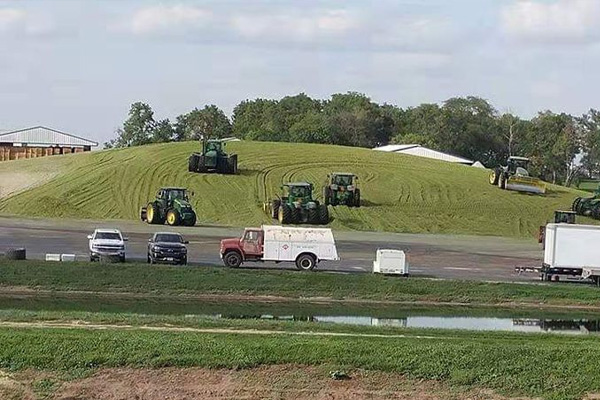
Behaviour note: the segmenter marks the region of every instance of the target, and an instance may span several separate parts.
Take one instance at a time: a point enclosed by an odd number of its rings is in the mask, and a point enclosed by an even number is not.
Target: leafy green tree
[[[223,111],[215,105],[208,105],[201,109],[196,108],[187,114],[178,116],[176,120],[174,131],[175,138],[179,141],[186,140],[199,140],[203,134],[211,138],[222,138],[232,136],[232,127],[231,123]]]
[[[289,137],[291,142],[320,143],[329,143],[330,138],[328,133],[327,120],[324,114],[316,111],[312,111],[304,115],[305,116],[300,120],[292,125],[289,131]]]
[[[253,140],[272,141],[282,141],[281,128],[274,119],[276,112],[277,102],[273,100],[261,99],[244,100],[233,109],[233,132],[236,137]]]
[[[583,168],[591,179],[600,176],[600,112],[594,109],[590,109],[588,113],[577,119],[577,126],[581,133],[582,141],[582,151],[583,155],[581,162]]]
[[[126,147],[142,145],[151,143],[154,129],[156,125],[154,118],[154,113],[152,109],[148,104],[141,102],[136,102],[131,105],[128,115],[128,117],[121,128],[117,130],[117,139],[107,143],[109,147]]]
[[[174,130],[173,126],[169,120],[170,119],[164,119],[157,122],[154,127],[151,133],[151,138],[153,143],[164,143],[173,141],[174,137]]]

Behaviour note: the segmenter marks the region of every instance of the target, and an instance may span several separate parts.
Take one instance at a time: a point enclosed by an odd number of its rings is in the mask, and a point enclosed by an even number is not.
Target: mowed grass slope
[[[486,170],[405,155],[392,154],[357,148],[324,145],[248,142],[229,143],[227,150],[238,153],[240,172],[236,177],[213,174],[194,174],[187,171],[188,155],[201,147],[196,141],[155,145],[54,157],[51,163],[45,158],[0,163],[0,172],[36,170],[41,163],[59,172],[53,179],[36,187],[0,200],[0,213],[31,216],[103,219],[137,219],[140,207],[148,203],[160,186],[184,186],[195,192],[192,202],[198,214],[198,224],[222,224],[236,226],[256,225],[272,222],[262,211],[262,202],[278,193],[281,183],[289,181],[309,181],[315,184],[319,198],[328,172],[347,171],[359,175],[364,206],[358,210],[341,207],[331,208],[332,228],[373,231],[474,234],[525,237],[533,236],[540,225],[551,219],[555,209],[568,209],[574,197],[587,193],[552,185],[546,197],[503,191],[488,184]],[[593,220],[581,219],[587,224]]]

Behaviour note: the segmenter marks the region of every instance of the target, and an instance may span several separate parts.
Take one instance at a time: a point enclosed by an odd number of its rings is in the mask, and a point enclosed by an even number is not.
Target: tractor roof
[[[312,183],[304,182],[291,182],[289,183],[285,183],[284,186],[310,186],[311,184]]]
[[[516,156],[512,156],[508,158],[510,159],[508,160],[528,161],[529,161],[529,158],[525,157]]]
[[[357,176],[353,173],[347,172],[334,172],[330,174],[332,175],[336,175],[353,176]]]

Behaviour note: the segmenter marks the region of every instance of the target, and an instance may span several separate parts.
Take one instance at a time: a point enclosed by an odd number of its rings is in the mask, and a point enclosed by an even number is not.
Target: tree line
[[[105,143],[105,147],[125,147],[175,141],[197,140],[204,136],[219,138],[234,136],[244,140],[320,143],[370,148],[391,143],[417,144],[480,162],[489,167],[504,163],[509,155],[527,156],[531,159],[531,172],[550,182],[569,184],[580,176],[593,177],[600,175],[600,112],[593,109],[581,116],[543,110],[531,119],[523,119],[509,112],[499,112],[487,100],[473,96],[451,98],[439,104],[422,104],[415,107],[401,108],[387,103],[378,104],[362,93],[349,92],[342,94],[334,94],[327,100],[314,99],[302,93],[277,100],[259,98],[243,101],[234,108],[231,119],[216,105],[207,105],[176,117],[175,121],[156,119],[150,105],[140,102],[132,104],[127,118],[112,141]]]

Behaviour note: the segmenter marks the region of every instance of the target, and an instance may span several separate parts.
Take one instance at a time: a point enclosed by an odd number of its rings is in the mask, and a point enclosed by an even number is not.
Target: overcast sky
[[[111,138],[124,119],[132,101],[150,102],[158,118],[171,117],[214,102],[229,115],[239,100],[258,97],[276,98],[301,92],[322,99],[335,92],[358,91],[368,94],[374,101],[392,103],[402,107],[415,106],[423,102],[440,102],[452,96],[475,95],[488,99],[501,111],[509,110],[528,118],[543,109],[580,114],[591,108],[600,108],[598,101],[600,94],[600,0],[463,0],[291,1],[261,0],[179,1],[54,1],[0,0],[0,130],[41,124],[101,141]]]

